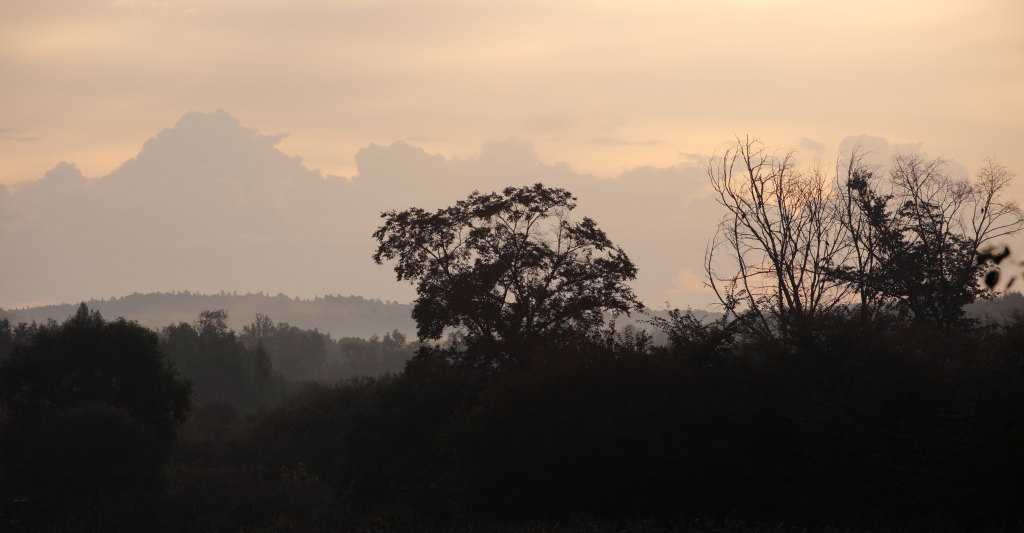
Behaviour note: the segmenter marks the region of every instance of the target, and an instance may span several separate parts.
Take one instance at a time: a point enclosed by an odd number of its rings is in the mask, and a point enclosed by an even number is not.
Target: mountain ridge
[[[229,326],[238,331],[254,320],[257,313],[266,315],[276,322],[283,322],[305,329],[315,329],[336,337],[369,337],[397,330],[410,337],[415,338],[415,325],[411,318],[411,305],[393,301],[366,298],[359,296],[326,295],[305,299],[282,294],[270,295],[262,292],[241,294],[224,292],[209,294],[182,291],[168,292],[134,293],[124,296],[107,299],[92,299],[77,303],[66,303],[2,310],[12,322],[29,321],[44,322],[51,319],[61,321],[72,315],[81,302],[108,318],[124,317],[156,330],[181,322],[194,322],[201,311],[220,309],[227,311]]]

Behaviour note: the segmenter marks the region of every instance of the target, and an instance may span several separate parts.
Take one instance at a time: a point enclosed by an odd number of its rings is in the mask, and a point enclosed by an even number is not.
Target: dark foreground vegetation
[[[1,366],[3,527],[181,531],[460,530],[623,529],[793,531],[831,526],[843,530],[1013,530],[1024,525],[1024,319],[947,332],[895,318],[866,322],[856,318],[822,318],[808,325],[812,335],[787,341],[743,338],[723,322],[701,324],[682,313],[663,323],[672,344],[652,349],[642,334],[617,333],[525,354],[519,368],[488,373],[466,363],[467,353],[423,347],[401,373],[282,389],[283,400],[254,407],[199,396],[186,420],[187,386],[160,351],[160,336],[126,321],[108,322],[84,309],[63,324],[39,327],[29,336],[0,335],[14,347]]]

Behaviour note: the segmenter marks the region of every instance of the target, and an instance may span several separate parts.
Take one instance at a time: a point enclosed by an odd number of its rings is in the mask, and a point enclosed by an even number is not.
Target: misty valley
[[[412,305],[338,295],[304,299],[256,294],[149,293],[68,305],[16,308],[0,315],[0,517],[8,531],[82,531],[1008,531],[1024,526],[1024,296],[1009,291],[1020,272],[1008,249],[991,243],[1024,227],[1021,209],[1000,199],[1010,176],[1003,166],[989,166],[972,185],[950,180],[926,159],[897,157],[887,176],[859,166],[854,153],[844,179],[798,172],[748,139],[708,168],[725,214],[706,256],[707,273],[723,312],[649,310],[631,289],[639,269],[592,218],[576,215],[577,199],[568,190],[537,184],[470,195],[435,212],[416,207],[382,213],[372,260],[416,288]]]

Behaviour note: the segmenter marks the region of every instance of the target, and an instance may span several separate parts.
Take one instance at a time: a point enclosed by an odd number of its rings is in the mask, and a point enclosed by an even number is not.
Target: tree
[[[197,404],[226,403],[243,412],[251,411],[276,400],[280,392],[280,385],[265,347],[258,343],[248,348],[234,331],[228,327],[226,310],[203,310],[193,326],[184,322],[166,327],[162,331],[162,347],[184,376],[192,383]]]
[[[892,309],[909,314],[917,321],[948,330],[963,322],[965,305],[994,290],[999,277],[998,264],[1010,254],[1004,245],[1000,251],[993,241],[1017,233],[1024,225],[1024,216],[1018,206],[1002,197],[1014,176],[1009,170],[991,159],[973,181],[948,176],[941,159],[930,160],[915,154],[895,154],[888,172],[888,180],[878,179],[874,171],[857,164],[855,155],[845,187],[838,187],[838,196],[848,208],[845,220],[849,228],[849,248],[856,252],[858,260],[826,269],[833,278],[852,284],[861,295],[862,310],[870,316],[882,309]]]
[[[510,364],[538,345],[564,342],[591,333],[605,322],[605,313],[628,313],[643,307],[625,282],[636,278],[636,267],[621,248],[614,245],[590,217],[574,222],[568,218],[577,203],[567,190],[537,185],[505,189],[500,193],[473,193],[466,199],[432,213],[419,208],[382,213],[383,223],[373,235],[379,244],[372,258],[379,264],[386,260],[394,260],[397,279],[415,283],[418,296],[412,309],[420,339],[439,340],[447,327],[462,331],[471,352],[498,357],[483,363],[495,365]]]
[[[254,322],[244,327],[239,339],[249,350],[256,351],[261,349],[266,351],[274,369],[287,379],[294,380],[315,380],[324,378],[323,367],[326,361],[327,344],[332,339],[316,330],[304,330],[286,323],[274,323],[267,315],[257,314]]]
[[[5,318],[0,320],[0,362],[4,361],[10,354],[13,347],[14,336],[14,332],[9,320]]]
[[[76,520],[75,513],[100,513],[92,519],[109,520],[114,508],[129,506],[128,514],[151,502],[162,480],[163,462],[173,445],[176,429],[184,420],[189,407],[189,386],[163,358],[156,333],[121,318],[109,323],[82,304],[75,315],[60,325],[52,323],[37,327],[26,340],[15,342],[11,357],[0,365],[0,412],[7,414],[0,432],[0,466],[4,470],[0,484],[0,497],[29,496],[31,504],[44,520],[65,513],[67,520]]]
[[[828,277],[823,267],[836,263],[845,251],[846,230],[835,216],[830,178],[819,167],[800,169],[795,165],[792,152],[780,155],[769,152],[759,140],[747,138],[721,156],[710,161],[706,168],[718,201],[727,211],[706,253],[705,266],[710,285],[727,311],[741,317],[751,329],[769,335],[787,328],[792,321],[826,312],[845,301],[849,294],[848,284]],[[715,261],[722,255],[726,256],[726,265]]]
[[[1003,197],[1014,175],[993,160],[971,181],[946,174],[943,161],[910,154],[896,154],[886,172],[866,166],[858,149],[849,156],[845,173],[836,172],[831,178],[818,167],[803,170],[795,166],[791,153],[779,156],[768,152],[760,141],[747,139],[707,165],[708,173],[720,203],[727,211],[707,251],[706,266],[709,281],[724,306],[755,331],[769,335],[786,334],[793,323],[858,304],[862,318],[876,317],[880,312],[896,310],[912,316],[914,320],[948,329],[962,322],[964,306],[996,285],[998,264],[1009,252],[990,250],[996,239],[1014,234],[1024,226],[1022,211]],[[978,285],[983,276],[988,288]]]

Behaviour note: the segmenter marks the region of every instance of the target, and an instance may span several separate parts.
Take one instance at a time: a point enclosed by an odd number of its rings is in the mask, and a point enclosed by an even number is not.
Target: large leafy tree
[[[856,259],[824,269],[835,279],[849,284],[861,295],[862,311],[869,315],[887,307],[909,314],[917,321],[948,329],[963,323],[965,305],[994,290],[999,277],[998,264],[1010,254],[996,245],[997,240],[1017,233],[1024,225],[1024,214],[1016,204],[1005,198],[1005,193],[1014,176],[1007,168],[991,160],[972,180],[954,178],[945,172],[943,160],[932,160],[911,154],[895,154],[886,179],[879,179],[878,173],[857,164],[857,157],[853,158],[848,179],[836,195],[846,208],[841,213],[844,224],[849,230],[847,248]]]
[[[635,278],[637,269],[622,249],[614,245],[590,217],[573,222],[568,215],[576,206],[575,198],[565,190],[538,185],[506,188],[500,193],[475,193],[449,207],[430,212],[417,208],[382,213],[383,223],[374,234],[379,244],[372,258],[379,264],[386,260],[394,260],[397,279],[415,283],[418,295],[413,312],[421,339],[439,339],[448,328],[463,333],[467,346],[475,353],[495,355],[501,359],[489,363],[502,365],[541,345],[568,341],[590,333],[603,324],[607,313],[626,313],[643,307],[626,283]]]
[[[26,519],[33,521],[29,529],[39,526],[34,520],[57,525],[93,523],[99,529],[135,529],[117,521],[146,512],[159,490],[164,461],[173,446],[176,430],[188,414],[190,387],[164,359],[156,333],[124,319],[109,322],[82,304],[77,313],[62,324],[52,323],[29,329],[24,339],[16,340],[10,358],[0,364],[0,498],[27,498]]]

